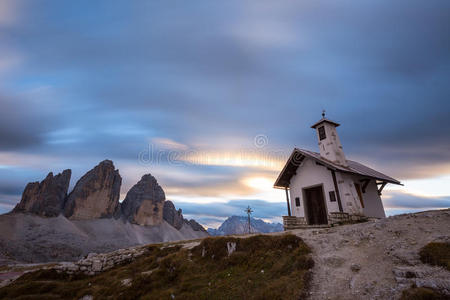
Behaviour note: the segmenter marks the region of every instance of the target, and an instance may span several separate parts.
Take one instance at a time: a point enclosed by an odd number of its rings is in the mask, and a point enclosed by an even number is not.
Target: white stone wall
[[[345,205],[344,212],[352,214],[363,214],[368,217],[384,218],[385,216],[384,208],[380,196],[378,195],[378,191],[375,180],[371,180],[366,188],[366,192],[364,194],[362,191],[363,184],[360,180],[364,178],[356,175],[342,174],[338,175],[345,181],[343,182],[338,180],[339,186],[340,191],[341,189],[341,197],[344,207]],[[364,209],[362,206],[357,193],[356,189],[354,185],[355,182],[361,185],[362,198],[363,196]]]
[[[329,123],[325,122],[316,128],[317,137],[319,142],[318,141],[318,145],[320,150],[320,155],[325,158],[331,161],[338,163],[338,164],[346,166],[347,164],[344,152],[335,126]],[[324,125],[326,138],[322,140],[320,140],[318,128]]]
[[[365,193],[363,193],[364,204],[365,206],[363,210],[365,216],[371,217],[382,218],[386,218],[385,213],[383,205],[381,198],[378,194],[378,188],[375,180],[371,180],[368,185]]]
[[[127,262],[130,262],[148,252],[148,246],[138,246],[130,248],[120,249],[112,252],[106,253],[90,253],[87,257],[76,262],[63,262],[53,268],[60,272],[66,272],[70,274],[77,273],[83,273],[87,275],[94,275],[112,268],[117,265]]]
[[[344,212],[351,214],[363,214],[363,209],[356,190],[354,184],[355,180],[358,184],[358,182],[353,175],[336,172],[337,179],[338,183]]]
[[[315,161],[311,159],[305,159],[302,164],[297,170],[297,174],[292,177],[290,183],[290,198],[291,212],[293,216],[301,217],[305,217],[305,209],[303,189],[306,188],[323,184],[324,197],[328,212],[339,212],[338,201],[330,202],[329,191],[334,191],[334,185],[331,173],[325,166],[316,165]],[[295,198],[300,197],[300,207],[296,207]]]

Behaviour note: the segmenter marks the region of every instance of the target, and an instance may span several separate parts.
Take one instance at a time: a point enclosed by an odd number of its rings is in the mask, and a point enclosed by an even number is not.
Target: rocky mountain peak
[[[242,216],[231,216],[224,221],[218,229],[208,228],[208,233],[212,235],[225,235],[240,234],[244,234],[248,233],[248,217]],[[283,226],[279,223],[267,223],[260,219],[257,219],[252,217],[250,223],[250,229],[252,233],[258,233],[256,232],[266,233],[283,231]]]
[[[104,160],[78,180],[72,192],[68,195],[64,210],[66,217],[73,219],[90,219],[116,216],[120,213],[119,206],[120,187],[122,180],[118,170],[116,170],[111,160]]]
[[[115,168],[114,165],[113,161],[111,160],[106,159],[102,161],[97,165],[100,166],[110,168]]]
[[[122,214],[129,222],[141,225],[156,225],[161,223],[163,219],[163,210],[165,198],[165,193],[154,177],[151,174],[147,174],[142,176],[141,180],[132,187],[127,194],[125,199],[122,203]]]
[[[175,206],[172,202],[167,200],[164,204],[163,211],[163,219],[178,230],[183,226],[184,220],[181,209],[176,210]]]
[[[203,226],[193,219],[190,219],[189,221],[185,219],[185,221],[194,231],[198,231],[207,232]]]
[[[183,218],[181,209],[177,210],[171,201],[166,201],[165,194],[155,177],[150,174],[146,174],[129,190],[123,203],[119,203],[120,190],[122,179],[111,160],[104,160],[80,178],[71,193],[67,194],[72,170],[67,170],[55,176],[51,171],[42,182],[34,182],[27,184],[20,202],[11,212],[24,212],[46,217],[54,217],[62,213],[68,218],[74,220],[88,220],[102,218],[121,217],[126,221],[140,225],[158,225],[165,221],[179,231],[184,225],[191,227],[195,231],[205,231],[203,227],[194,220],[187,220]]]
[[[34,182],[27,184],[23,193],[21,201],[16,206],[13,210],[13,212],[23,212],[30,213],[46,217],[51,217],[58,216],[62,211],[70,182],[71,170],[68,169],[54,176],[51,171],[42,182]]]
[[[194,220],[193,219],[189,220],[188,220],[183,217],[182,210],[180,209],[176,210],[175,206],[171,201],[167,200],[164,202],[163,213],[163,219],[167,222],[174,227],[179,230],[183,227],[183,224],[187,224],[186,225],[191,227],[194,231],[201,231],[206,232],[206,231],[203,226],[198,223]]]

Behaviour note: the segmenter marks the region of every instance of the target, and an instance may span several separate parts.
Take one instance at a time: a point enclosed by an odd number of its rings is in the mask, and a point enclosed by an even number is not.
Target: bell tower
[[[310,127],[316,130],[318,139],[318,143],[320,150],[320,155],[324,158],[328,160],[343,166],[348,166],[338,134],[336,128],[341,125],[326,118],[325,117],[325,109],[322,114],[322,119],[321,119]]]

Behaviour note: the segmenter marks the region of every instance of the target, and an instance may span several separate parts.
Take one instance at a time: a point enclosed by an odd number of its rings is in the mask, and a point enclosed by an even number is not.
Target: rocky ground
[[[302,238],[313,251],[312,256],[315,263],[312,273],[312,279],[309,293],[310,299],[399,299],[403,290],[408,289],[412,285],[430,287],[450,295],[450,272],[443,268],[422,264],[419,259],[419,250],[427,244],[434,241],[445,242],[450,242],[450,209],[438,211],[430,211],[413,214],[401,215],[369,222],[323,229],[311,229],[293,230],[292,233]],[[58,264],[57,268],[67,270],[77,269],[88,273],[102,271],[104,267],[109,268],[115,261],[119,262],[139,255],[141,247],[137,247],[122,251],[118,251],[108,254],[91,255],[87,258],[74,264]],[[3,280],[3,285],[17,277],[19,273],[46,266],[29,265],[29,270],[23,265],[21,270],[6,268],[0,271],[0,281]],[[188,248],[197,245],[200,241],[180,242]],[[271,233],[277,235],[283,233]]]
[[[310,293],[310,299],[398,299],[402,291],[414,284],[438,289],[450,295],[450,272],[441,267],[435,267],[422,264],[419,259],[419,250],[431,241],[450,242],[450,209],[439,211],[430,211],[396,216],[360,224],[348,225],[324,229],[294,230],[292,232],[303,239],[313,250],[313,258],[315,262]]]

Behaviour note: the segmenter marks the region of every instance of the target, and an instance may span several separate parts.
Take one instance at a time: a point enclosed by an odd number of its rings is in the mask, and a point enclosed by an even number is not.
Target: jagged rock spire
[[[130,222],[141,225],[156,225],[161,223],[163,219],[163,209],[165,198],[165,193],[154,177],[150,174],[142,176],[141,180],[132,187],[127,194],[125,199],[122,203],[122,213],[125,219],[126,219]]]
[[[118,216],[119,211],[119,202],[120,190],[122,179],[117,169],[116,171],[112,160],[104,160],[78,180],[72,192],[68,195],[64,210],[67,218],[74,219],[83,219],[106,218],[114,216]]]
[[[13,210],[13,212],[21,212],[30,213],[46,217],[54,217],[59,215],[62,211],[65,198],[66,198],[71,176],[71,170],[67,169],[54,177],[51,171],[44,180],[40,182],[36,182],[28,183],[23,192],[21,201],[16,206]]]

